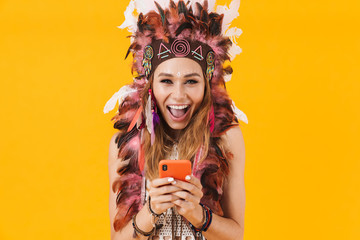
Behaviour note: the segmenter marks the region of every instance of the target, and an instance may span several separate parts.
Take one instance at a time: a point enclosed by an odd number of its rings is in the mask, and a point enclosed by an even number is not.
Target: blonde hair
[[[177,142],[169,136],[169,135],[166,131],[166,123],[159,112],[160,120],[160,124],[157,125],[155,129],[155,140],[152,146],[151,143],[151,138],[148,131],[144,130],[143,141],[141,146],[144,153],[146,168],[145,177],[151,180],[158,177],[158,167],[159,161],[166,158],[171,154],[174,145],[176,142],[179,152],[179,159],[187,159],[193,162],[194,158],[200,147],[203,147],[201,157],[199,162],[206,158],[208,151],[210,140],[210,130],[208,124],[208,115],[211,108],[212,102],[211,98],[210,85],[204,76],[205,86],[204,97],[198,109],[194,113],[189,123],[180,133],[180,137]],[[153,75],[151,75],[147,84],[143,90],[142,95],[142,102],[143,106],[146,106],[147,100],[149,95],[148,91],[151,87],[153,82]]]

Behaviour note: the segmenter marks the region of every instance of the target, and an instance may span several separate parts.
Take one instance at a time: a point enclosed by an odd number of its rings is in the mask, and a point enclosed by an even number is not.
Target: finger
[[[193,184],[199,188],[200,188],[201,190],[202,186],[200,179],[199,179],[196,177],[192,175],[187,175],[185,179],[186,181]]]
[[[151,203],[154,204],[159,204],[171,202],[175,201],[181,198],[173,194],[165,194],[167,195],[162,195],[156,196],[151,198]]]
[[[172,202],[169,202],[165,203],[161,203],[155,204],[151,203],[151,208],[156,214],[160,214],[166,211],[167,211],[167,209],[171,208],[175,206],[177,206]]]
[[[181,199],[179,200],[184,200],[188,202],[199,203],[201,198],[188,192],[184,191],[178,191],[171,194],[176,196]],[[175,199],[174,203],[176,201]]]
[[[195,204],[191,202],[185,201],[180,199],[173,202],[176,207],[177,212],[182,215],[193,212],[195,209]]]
[[[164,185],[166,186],[161,186],[156,188],[152,187],[149,190],[149,194],[152,198],[156,196],[168,194],[170,194],[177,191],[181,191],[183,189],[177,186],[171,185]]]
[[[201,185],[199,189],[199,187],[191,183],[186,182],[178,180],[176,182],[172,182],[172,185],[175,186],[182,188],[182,189],[187,191],[201,198],[203,194],[202,191],[202,187]]]
[[[157,187],[161,186],[166,185],[174,181],[174,178],[170,177],[166,178],[160,178],[154,179],[154,180],[150,182],[150,186],[153,187]]]

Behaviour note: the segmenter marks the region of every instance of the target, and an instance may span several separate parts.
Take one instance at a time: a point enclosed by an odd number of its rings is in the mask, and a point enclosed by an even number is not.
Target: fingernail
[[[174,185],[178,182],[175,181],[173,181],[172,184]]]
[[[190,180],[191,178],[191,176],[187,175],[185,178],[186,180]]]
[[[169,179],[168,177],[168,182],[171,182],[175,180],[173,179],[175,178],[171,177]]]

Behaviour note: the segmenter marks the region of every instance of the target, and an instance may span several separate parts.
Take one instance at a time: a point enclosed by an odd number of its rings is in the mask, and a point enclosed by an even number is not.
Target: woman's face
[[[189,123],[192,117],[197,110],[203,100],[205,87],[205,81],[203,75],[202,69],[198,63],[188,58],[173,58],[161,63],[156,69],[154,73],[153,86],[153,92],[156,99],[157,106],[166,122],[172,129],[177,130],[184,129]]]

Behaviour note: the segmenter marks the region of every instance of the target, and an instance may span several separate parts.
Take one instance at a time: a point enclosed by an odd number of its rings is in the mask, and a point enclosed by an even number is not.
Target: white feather
[[[215,9],[215,4],[216,0],[208,0],[208,6],[209,12],[213,12]]]
[[[132,93],[137,92],[137,90],[133,89],[127,85],[125,85],[109,99],[105,105],[103,111],[105,114],[113,110],[116,105],[116,104],[118,101],[120,106],[121,105],[125,98]]]
[[[134,34],[137,29],[137,18],[134,14],[135,8],[135,4],[134,0],[131,0],[124,13],[125,18],[124,22],[117,28],[125,29],[123,28],[129,28],[127,29]]]
[[[135,5],[138,13],[143,13],[144,15],[153,10],[156,11],[157,11],[156,4],[155,6],[154,0],[135,0]]]
[[[224,14],[224,16],[222,26],[222,33],[224,34],[230,25],[233,20],[239,16],[239,14],[240,0],[233,0],[228,7],[226,5],[222,6],[222,5],[217,6],[216,12],[219,14]]]
[[[232,101],[232,108],[234,112],[236,117],[240,120],[247,124],[248,124],[248,120],[246,114],[236,107],[235,103],[236,102]]]
[[[230,60],[232,61],[236,56],[242,52],[242,50],[237,44],[236,38],[240,36],[242,34],[242,30],[236,27],[235,27],[228,29],[225,34],[225,36],[228,36],[231,40],[233,44],[232,45],[229,50]]]
[[[232,76],[232,74],[228,74],[224,75],[224,80],[225,82],[229,82],[231,80]]]
[[[228,52],[230,56],[230,61],[234,60],[235,57],[242,52],[242,50],[238,45],[234,44],[230,47],[230,48]]]

